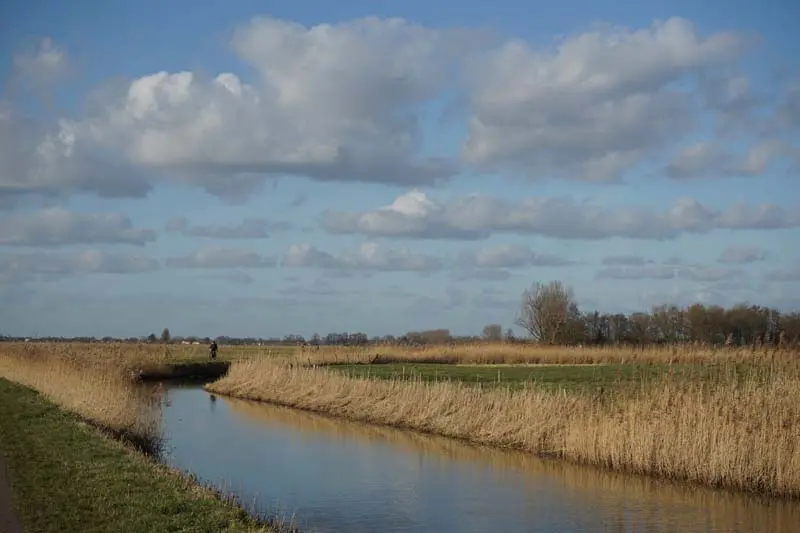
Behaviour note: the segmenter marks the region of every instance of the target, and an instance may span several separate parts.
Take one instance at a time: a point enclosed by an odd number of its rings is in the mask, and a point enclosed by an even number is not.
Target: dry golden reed
[[[650,509],[659,514],[657,521],[663,527],[676,531],[696,529],[697,520],[703,520],[712,531],[768,531],[772,533],[796,533],[800,518],[800,505],[793,501],[755,500],[747,495],[726,491],[709,490],[693,485],[664,483],[649,476],[632,476],[606,469],[578,467],[561,460],[543,460],[529,453],[497,449],[492,447],[467,445],[456,440],[393,428],[383,425],[356,423],[343,424],[334,418],[306,411],[231,398],[225,402],[233,416],[242,418],[253,424],[268,426],[278,432],[288,429],[312,439],[321,435],[327,440],[331,438],[347,446],[358,448],[374,442],[397,449],[402,453],[419,454],[428,460],[417,465],[420,469],[442,457],[463,464],[487,465],[495,472],[506,470],[513,474],[524,473],[532,480],[544,480],[556,490],[562,489],[591,507],[607,527],[618,518],[624,523],[626,512],[631,506],[641,509]]]
[[[16,382],[36,390],[61,407],[76,414],[86,420],[143,445],[151,445],[158,435],[158,411],[150,394],[133,383],[125,365],[112,365],[90,357],[83,357],[68,345],[26,344],[0,344],[0,377]]]
[[[769,346],[743,347],[707,346],[688,344],[629,346],[546,346],[522,343],[488,342],[423,346],[379,345],[362,347],[310,346],[297,348],[294,355],[302,363],[319,364],[364,363],[402,363],[406,362],[460,364],[588,364],[621,363],[656,364],[737,362],[775,360],[791,360],[800,361],[800,347],[773,348]]]
[[[547,391],[531,386],[521,390],[497,389],[490,390],[453,383],[392,380],[372,380],[345,376],[323,368],[305,368],[272,359],[235,361],[225,378],[206,386],[211,392],[321,412],[356,420],[420,430],[489,445],[500,446],[625,471],[695,482],[699,484],[783,496],[800,496],[800,376],[795,369],[762,371],[745,378],[721,377],[715,383],[666,377],[659,383],[619,397],[596,396]]]

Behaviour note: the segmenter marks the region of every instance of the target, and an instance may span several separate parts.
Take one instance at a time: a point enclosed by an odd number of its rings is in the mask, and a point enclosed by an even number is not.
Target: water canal
[[[546,533],[601,532],[758,532],[785,533],[800,531],[800,503],[771,502],[726,492],[693,488],[538,459],[527,454],[474,447],[456,441],[392,429],[347,422],[286,408],[209,395],[198,385],[170,385],[165,389],[162,422],[168,448],[164,460],[171,465],[195,473],[200,479],[235,492],[245,504],[252,502],[272,513],[294,514],[296,524],[305,532],[539,532]]]

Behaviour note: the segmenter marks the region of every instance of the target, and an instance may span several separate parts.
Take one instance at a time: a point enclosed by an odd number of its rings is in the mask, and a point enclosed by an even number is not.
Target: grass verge
[[[780,497],[800,497],[800,381],[796,368],[757,368],[743,377],[735,372],[720,372],[715,380],[693,380],[667,375],[655,386],[636,389],[624,394],[574,394],[529,387],[524,389],[467,387],[458,383],[351,378],[326,368],[305,368],[266,360],[234,362],[225,378],[205,386],[211,392],[316,411],[355,420],[408,428],[495,446],[506,447],[622,471]]]
[[[660,364],[529,365],[522,366],[508,365],[459,365],[428,363],[388,364],[341,364],[325,365],[331,369],[351,377],[380,379],[437,382],[455,381],[463,384],[485,387],[510,387],[518,389],[533,386],[550,390],[565,390],[577,392],[595,392],[600,388],[620,390],[656,385],[667,375],[689,380],[707,380],[718,379],[720,373],[727,371],[744,375],[750,368],[745,365],[729,365],[725,366],[681,364],[674,365]]]
[[[86,532],[124,531],[128,532],[177,531],[208,532],[273,531],[266,526],[257,524],[242,507],[223,499],[212,491],[105,436],[79,420],[75,415],[63,411],[31,389],[0,379],[0,445],[9,466],[15,509],[24,531],[49,532],[77,531]]]

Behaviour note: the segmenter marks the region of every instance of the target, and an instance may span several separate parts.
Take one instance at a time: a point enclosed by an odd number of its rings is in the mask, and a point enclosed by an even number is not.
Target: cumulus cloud
[[[282,265],[286,267],[314,267],[328,269],[343,269],[389,271],[408,271],[427,272],[439,270],[442,266],[441,260],[427,255],[414,253],[406,249],[393,250],[373,242],[363,243],[356,251],[347,251],[336,256],[307,244],[294,244],[290,246],[283,258]]]
[[[632,30],[624,27],[599,26],[591,31],[561,39],[555,49],[539,50],[520,40],[512,40],[470,63],[470,101],[473,113],[462,153],[467,161],[484,168],[515,168],[532,177],[555,176],[596,182],[617,181],[625,171],[651,154],[658,153],[673,140],[691,131],[696,104],[690,90],[680,90],[675,85],[695,74],[714,71],[735,61],[751,40],[746,36],[728,32],[702,36],[689,20],[674,18],[654,22],[651,27]]]
[[[28,214],[8,216],[0,219],[0,245],[49,246],[83,244],[118,243],[140,245],[156,240],[156,234],[153,230],[134,227],[129,217],[119,214],[88,214],[72,212],[61,208],[51,208]]]
[[[237,225],[233,226],[216,226],[212,225],[192,226],[184,216],[172,218],[167,224],[167,231],[182,233],[187,236],[223,239],[251,239],[268,238],[271,232],[285,231],[291,228],[290,223],[283,221],[272,221],[262,218],[247,218]]]
[[[667,176],[673,179],[688,179],[722,177],[762,175],[775,161],[791,159],[791,147],[782,141],[765,139],[752,145],[745,155],[739,157],[723,147],[716,141],[701,141],[685,147],[678,153],[666,167],[665,172]]]
[[[9,108],[0,104],[0,207],[11,207],[24,197],[35,195],[47,197],[57,197],[76,192],[90,192],[102,197],[144,197],[151,190],[151,184],[143,175],[114,156],[99,152],[77,141],[75,129],[63,120],[53,128],[46,128],[31,118],[22,116]]]
[[[158,261],[140,254],[112,254],[97,250],[87,250],[79,252],[58,254],[43,252],[9,253],[0,255],[0,281],[9,283],[42,280],[46,281],[55,280],[72,275],[105,273],[110,274],[127,274],[147,272],[161,267]]]
[[[219,197],[239,200],[262,187],[267,177],[302,176],[316,180],[422,186],[440,183],[470,166],[478,170],[508,170],[534,177],[553,177],[603,182],[623,179],[626,171],[644,161],[654,161],[674,178],[764,173],[778,157],[800,162],[798,148],[778,139],[780,133],[797,126],[797,89],[789,90],[775,115],[781,120],[769,137],[751,139],[748,153],[732,156],[711,140],[688,146],[685,138],[697,132],[699,112],[707,111],[729,120],[764,103],[735,65],[751,42],[749,36],[731,32],[703,34],[688,20],[673,17],[642,28],[601,26],[559,39],[555,46],[540,48],[519,39],[489,38],[482,30],[429,28],[402,19],[373,17],[309,26],[269,17],[256,17],[234,30],[228,44],[247,69],[206,75],[188,71],[157,71],[97,91],[85,114],[44,126],[4,110],[0,116],[0,206],[12,206],[20,195],[57,195],[80,191],[106,196],[145,196],[153,185],[165,179],[195,185]],[[469,118],[460,155],[426,150],[421,123],[428,103],[453,97]],[[15,59],[18,70],[56,72],[66,60],[63,51],[47,39],[34,51]]]
[[[81,190],[107,196],[145,196],[151,184],[166,179],[199,186],[214,195],[240,200],[261,187],[268,176],[303,176],[316,180],[424,186],[443,182],[469,165],[480,170],[510,169],[531,176],[601,181],[618,181],[634,164],[674,155],[666,170],[675,177],[764,172],[775,158],[794,150],[766,138],[753,144],[750,152],[730,164],[712,140],[697,146],[683,146],[684,134],[694,133],[699,107],[727,117],[761,105],[747,79],[732,68],[752,40],[733,31],[702,35],[689,20],[674,17],[639,29],[601,26],[559,40],[554,47],[538,48],[519,39],[491,38],[480,30],[429,28],[402,19],[373,17],[309,26],[269,17],[256,17],[232,31],[229,46],[245,66],[247,74],[223,71],[210,76],[188,71],[157,71],[99,91],[87,113],[43,128],[8,113],[0,113],[0,159],[10,171],[0,176],[0,205],[10,205],[9,194],[57,194]],[[428,103],[452,96],[466,107],[468,132],[459,156],[425,150],[420,118]],[[56,71],[65,60],[64,52],[47,39],[34,52],[15,60],[20,70]],[[784,124],[792,124],[796,98],[791,90],[781,107]],[[13,132],[31,130],[15,139]]]
[[[721,263],[734,264],[746,264],[761,261],[766,258],[766,253],[762,251],[759,247],[750,245],[744,245],[740,246],[731,246],[727,248],[718,256],[717,261]]]
[[[276,266],[276,259],[272,257],[264,257],[253,251],[217,246],[212,246],[181,257],[174,257],[166,259],[166,266],[180,268],[212,269],[231,268],[270,268]]]
[[[311,27],[267,17],[258,17],[233,31],[232,49],[257,75],[250,83],[230,71],[209,79],[192,72],[157,72],[134,80],[105,106],[103,113],[72,124],[85,142],[125,154],[129,160],[143,166],[179,172],[183,179],[204,186],[209,192],[224,196],[236,195],[257,186],[265,174],[306,176],[313,179],[408,184],[429,184],[453,175],[458,166],[442,158],[420,155],[421,141],[416,107],[435,98],[452,79],[461,54],[478,44],[470,31],[430,29],[399,19],[366,18]]]
[[[658,214],[651,209],[631,207],[603,207],[565,197],[531,198],[513,202],[480,195],[474,195],[458,199],[448,204],[440,204],[422,192],[414,190],[397,198],[392,204],[372,211],[358,212],[326,212],[323,216],[323,227],[332,234],[360,234],[370,236],[426,238],[431,239],[484,239],[497,232],[532,234],[565,239],[602,239],[612,237],[661,240],[673,239],[684,233],[702,233],[717,229],[774,229],[800,226],[800,210],[789,210],[774,204],[761,204],[756,206],[736,205],[724,211],[716,211],[703,205],[696,200],[687,198],[677,200],[669,210]]]

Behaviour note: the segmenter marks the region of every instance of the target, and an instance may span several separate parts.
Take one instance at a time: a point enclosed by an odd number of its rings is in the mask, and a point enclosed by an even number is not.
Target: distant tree
[[[168,328],[164,328],[162,331],[160,338],[161,342],[168,343],[170,342],[171,337],[170,332]]]
[[[566,342],[575,342],[576,326],[581,320],[580,314],[571,288],[565,286],[559,281],[552,281],[547,284],[536,282],[523,293],[520,313],[515,323],[525,329],[535,339],[542,343],[549,344],[556,344]]]
[[[156,337],[154,333],[152,333],[148,335],[147,340],[148,342],[152,343],[156,341]]]
[[[505,340],[509,342],[513,342],[515,339],[515,335],[512,329],[508,328],[506,331],[505,336]]]
[[[488,324],[483,328],[482,335],[483,339],[490,341],[498,341],[502,340],[502,326],[499,324]]]

